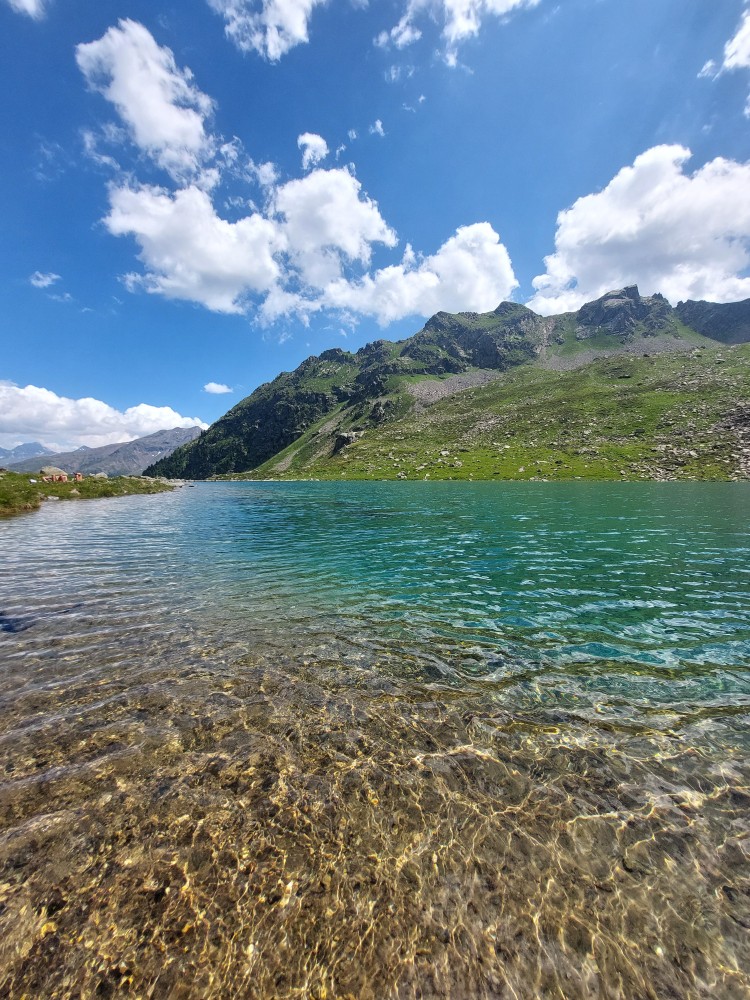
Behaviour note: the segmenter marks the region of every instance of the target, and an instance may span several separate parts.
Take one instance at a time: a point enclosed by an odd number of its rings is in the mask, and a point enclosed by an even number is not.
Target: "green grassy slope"
[[[489,384],[460,392],[423,408],[409,409],[404,393],[408,378],[395,388],[401,414],[378,426],[369,426],[337,450],[334,438],[325,432],[332,419],[317,421],[297,442],[250,474],[248,478],[449,479],[715,479],[750,478],[750,344],[647,357],[626,355],[598,360],[572,371],[550,371],[528,364],[509,370]],[[335,435],[353,424],[344,407],[340,409]]]

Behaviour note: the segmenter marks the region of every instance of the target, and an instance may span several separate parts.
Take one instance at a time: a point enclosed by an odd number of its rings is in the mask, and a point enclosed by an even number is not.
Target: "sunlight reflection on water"
[[[206,484],[167,496],[62,505],[0,525],[0,994],[9,996],[296,997],[745,997],[750,989],[748,965],[750,619],[747,514],[750,489],[737,485]]]

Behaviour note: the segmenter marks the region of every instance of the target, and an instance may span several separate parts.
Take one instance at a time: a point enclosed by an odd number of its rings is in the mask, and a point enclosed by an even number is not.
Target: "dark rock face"
[[[675,310],[682,323],[707,337],[728,344],[736,344],[750,342],[750,298],[739,302],[722,304],[691,300],[678,303]]]
[[[369,418],[372,423],[379,424],[388,420],[394,410],[393,403],[389,400],[376,400],[370,412]]]
[[[332,348],[321,353],[319,357],[320,361],[331,361],[339,363],[343,363],[354,360],[354,356],[348,352],[346,352],[339,348]]]
[[[673,311],[665,298],[658,294],[651,297],[641,297],[637,286],[629,286],[623,289],[607,293],[599,299],[584,305],[576,315],[577,324],[576,337],[581,341],[602,332],[618,336],[627,337],[639,334],[647,336],[654,336],[669,329]]]

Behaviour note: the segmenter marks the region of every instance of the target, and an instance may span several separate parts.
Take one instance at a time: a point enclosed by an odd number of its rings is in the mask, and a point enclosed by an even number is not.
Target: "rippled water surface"
[[[744,484],[396,484],[240,483],[196,485],[169,495],[47,505],[41,512],[0,523],[0,995],[4,997],[303,998],[748,998],[750,992],[750,488]]]

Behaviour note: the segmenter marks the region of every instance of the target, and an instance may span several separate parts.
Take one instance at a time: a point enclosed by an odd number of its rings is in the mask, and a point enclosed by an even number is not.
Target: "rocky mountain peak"
[[[625,337],[636,335],[657,335],[668,327],[673,311],[665,298],[659,294],[648,297],[641,297],[637,284],[608,292],[600,298],[581,307],[576,314],[578,339],[587,339],[600,333],[605,333]]]

